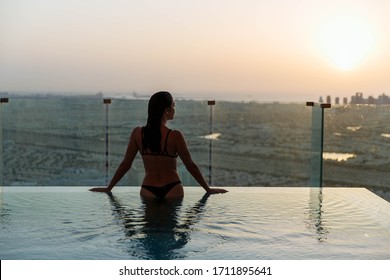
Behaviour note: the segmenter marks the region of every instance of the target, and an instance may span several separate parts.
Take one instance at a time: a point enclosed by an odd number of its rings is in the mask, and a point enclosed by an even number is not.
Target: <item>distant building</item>
[[[388,96],[384,93],[379,96],[376,98],[372,96],[367,97],[369,98],[364,98],[363,94],[362,92],[358,92],[353,96],[351,96],[351,100],[349,104],[390,104],[390,97]],[[328,95],[326,98],[326,103],[332,104],[331,103],[331,96]],[[336,96],[335,100],[335,104],[340,104],[340,98]],[[348,104],[348,98],[344,97],[343,99],[343,103],[344,105]],[[321,96],[318,102],[323,103],[323,99]]]
[[[351,102],[349,103],[354,104],[366,104],[366,102],[365,102],[363,97],[363,93],[359,92],[358,92],[355,94],[356,95],[351,97]]]
[[[356,96],[353,96],[352,95],[350,104],[390,104],[390,98],[385,94],[384,93],[377,98],[373,97],[374,96],[369,96],[367,99],[363,97],[363,93],[359,92],[354,95]]]
[[[383,94],[378,97],[378,103],[381,104],[390,104],[390,97],[383,93]]]

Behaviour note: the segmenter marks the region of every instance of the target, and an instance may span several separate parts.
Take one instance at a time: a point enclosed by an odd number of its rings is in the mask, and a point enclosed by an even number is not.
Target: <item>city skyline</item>
[[[356,93],[348,98],[349,97],[344,97],[327,95],[325,99],[323,96],[320,96],[319,101],[319,103],[336,104],[336,105],[341,104],[379,104],[377,105],[384,104],[390,104],[390,98],[387,94],[383,93],[377,97],[370,95],[366,98],[365,99],[364,93],[360,92],[356,92]]]

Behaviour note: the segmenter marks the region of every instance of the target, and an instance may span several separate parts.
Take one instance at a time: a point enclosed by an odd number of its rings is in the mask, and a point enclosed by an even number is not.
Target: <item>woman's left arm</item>
[[[137,140],[136,142],[137,133],[137,131],[139,135],[139,129],[135,128],[132,133],[130,137],[126,152],[124,158],[118,167],[108,186],[104,188],[94,188],[90,189],[90,191],[99,192],[110,192],[114,187],[123,177],[130,169],[134,160],[135,157],[139,149],[138,150]]]

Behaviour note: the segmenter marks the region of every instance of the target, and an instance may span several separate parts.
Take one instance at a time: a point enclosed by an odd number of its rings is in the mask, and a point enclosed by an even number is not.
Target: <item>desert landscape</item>
[[[137,99],[113,99],[110,104],[104,104],[102,99],[62,98],[11,98],[1,109],[3,157],[2,178],[3,186],[77,186],[104,185],[111,176],[122,159],[132,128],[146,123],[147,100]],[[211,108],[206,101],[186,100],[176,100],[176,118],[170,123],[170,127],[181,130],[185,136],[192,155],[201,168],[206,178],[210,177],[209,166],[211,153],[211,184],[218,186],[292,186],[297,187],[310,185],[310,175],[312,108],[300,103],[217,102]],[[390,107],[366,105],[340,105],[325,110],[323,186],[336,187],[367,187],[384,197],[388,195],[390,159]],[[139,186],[143,176],[142,160],[138,155],[129,175],[121,181],[121,185]],[[179,170],[183,183],[188,186],[197,184],[186,171],[183,165],[179,163]],[[212,112],[212,127],[210,127],[210,112]],[[110,166],[106,172],[106,159]],[[108,147],[105,143],[108,134]],[[106,158],[106,146],[109,153]]]

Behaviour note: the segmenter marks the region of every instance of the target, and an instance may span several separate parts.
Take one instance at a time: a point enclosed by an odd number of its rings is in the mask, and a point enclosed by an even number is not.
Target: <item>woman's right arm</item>
[[[184,164],[186,168],[189,172],[200,185],[204,188],[206,192],[211,194],[218,193],[224,193],[228,191],[224,190],[225,189],[209,188],[208,184],[204,178],[198,166],[193,160],[189,151],[185,140],[183,134],[179,131],[175,131],[176,134],[177,146],[176,146],[178,154]]]

